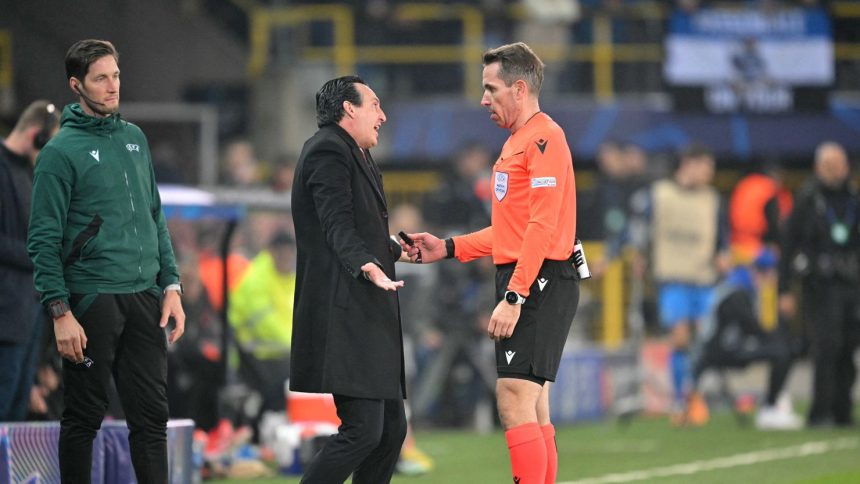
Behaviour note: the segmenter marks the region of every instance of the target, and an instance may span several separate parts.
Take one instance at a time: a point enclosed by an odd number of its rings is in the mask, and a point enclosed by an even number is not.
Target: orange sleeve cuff
[[[487,227],[479,231],[464,235],[453,237],[455,252],[455,257],[462,262],[467,262],[485,256],[492,255],[493,243],[493,236],[492,227]]]

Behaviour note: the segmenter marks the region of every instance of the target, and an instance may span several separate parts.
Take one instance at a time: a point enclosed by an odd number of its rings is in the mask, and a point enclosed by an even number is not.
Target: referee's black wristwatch
[[[514,291],[509,290],[505,294],[505,298],[506,302],[512,305],[523,305],[526,301],[526,297],[521,295]]]

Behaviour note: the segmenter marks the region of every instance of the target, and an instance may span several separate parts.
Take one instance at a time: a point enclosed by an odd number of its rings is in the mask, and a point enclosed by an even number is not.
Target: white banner
[[[828,86],[834,81],[834,56],[829,20],[822,10],[789,9],[770,15],[754,10],[725,11],[705,9],[691,15],[678,12],[673,15],[670,25],[670,32],[666,39],[666,58],[664,73],[667,82],[676,86],[697,86],[728,83],[770,83],[788,86]]]

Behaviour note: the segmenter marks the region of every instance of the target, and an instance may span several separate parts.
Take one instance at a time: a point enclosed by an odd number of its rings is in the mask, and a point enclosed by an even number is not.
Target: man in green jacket
[[[36,288],[53,319],[58,352],[64,357],[64,409],[58,450],[62,482],[90,483],[93,441],[107,408],[107,391],[113,373],[127,419],[132,460],[138,483],[167,483],[166,428],[168,412],[166,392],[167,342],[173,343],[183,334],[185,317],[180,300],[181,284],[156,184],[147,140],[139,128],[118,115],[120,82],[117,51],[109,41],[83,40],[74,44],[66,54],[65,65],[69,85],[80,101],[64,108],[60,132],[42,149],[36,164],[27,249],[34,264]],[[164,328],[172,316],[176,326],[166,339]]]

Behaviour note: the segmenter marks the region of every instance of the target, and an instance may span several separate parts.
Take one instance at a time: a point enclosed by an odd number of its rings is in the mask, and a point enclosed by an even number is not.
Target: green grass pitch
[[[564,426],[557,429],[560,468],[558,483],[641,482],[684,483],[837,483],[860,482],[860,433],[857,429],[805,430],[790,432],[764,432],[739,423],[732,414],[718,414],[703,428],[672,428],[665,418],[636,418],[628,426],[612,421]],[[416,477],[395,476],[393,482],[399,484],[418,483],[475,484],[511,482],[506,445],[501,431],[484,436],[464,431],[420,430],[416,431],[419,447],[435,460],[436,468],[432,473]],[[253,482],[258,483],[299,483],[298,477],[285,477],[248,481],[215,481],[221,483]]]

